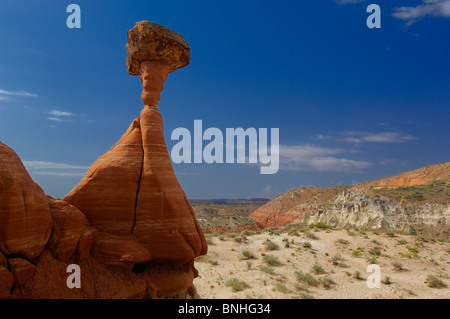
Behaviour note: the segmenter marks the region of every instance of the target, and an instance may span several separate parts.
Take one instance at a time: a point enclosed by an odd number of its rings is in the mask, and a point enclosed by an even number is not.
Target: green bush
[[[271,275],[274,274],[274,269],[269,267],[263,266],[259,268],[260,270],[261,271]]]
[[[298,229],[292,228],[289,230],[288,230],[287,234],[291,236],[298,236],[300,235],[297,230]]]
[[[255,258],[254,254],[252,254],[254,253],[248,250],[244,250],[242,253],[243,256],[247,259],[251,259]]]
[[[349,241],[339,238],[341,239],[337,239],[336,242],[337,243],[344,245],[348,245],[349,243]]]
[[[340,262],[344,260],[342,256],[339,254],[337,254],[332,257],[332,261],[333,265],[338,265],[339,263]]]
[[[274,286],[277,291],[284,293],[288,293],[290,292],[289,290],[284,284],[280,283],[275,283]]]
[[[403,264],[397,261],[394,261],[392,264],[392,265],[395,269],[396,270],[403,270],[403,266],[404,268]]]
[[[435,276],[431,275],[428,275],[427,278],[426,282],[429,287],[440,289],[441,288],[445,288],[446,286],[443,281]]]
[[[267,264],[271,266],[275,266],[280,264],[279,258],[277,256],[269,255],[265,255],[263,258],[263,259]]]
[[[325,271],[322,266],[318,264],[314,264],[311,269],[311,271],[315,273],[316,274],[324,274],[325,272]]]
[[[312,244],[309,242],[305,242],[304,244],[303,242],[303,247],[306,248],[311,249],[312,248]]]
[[[313,286],[315,287],[319,285],[319,281],[312,276],[312,275],[308,273],[304,273],[301,271],[297,271],[296,273],[296,277],[299,282],[306,284],[309,286]]]
[[[267,240],[262,244],[265,246],[266,250],[274,250],[278,249],[278,245],[272,241],[271,240]]]
[[[234,279],[229,280],[226,284],[227,287],[231,287],[233,292],[238,292],[250,287],[247,283],[236,278],[232,278]]]
[[[323,286],[325,289],[329,289],[333,286],[332,285],[336,284],[333,280],[327,277],[324,278],[323,277],[321,281]]]
[[[317,222],[317,223],[309,225],[310,228],[312,228],[327,229],[332,228],[332,226],[327,224],[324,222]]]

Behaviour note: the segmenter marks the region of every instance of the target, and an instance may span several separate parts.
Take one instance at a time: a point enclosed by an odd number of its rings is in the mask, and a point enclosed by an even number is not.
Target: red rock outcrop
[[[109,151],[94,162],[82,180],[63,200],[75,206],[85,214],[91,225],[102,231],[106,231],[118,235],[127,235],[131,233],[135,223],[135,210],[141,175],[143,156],[142,138],[140,124],[140,119],[135,119],[121,138]]]
[[[53,223],[53,230],[51,235],[47,244],[47,248],[52,254],[56,258],[64,262],[68,262],[75,253],[82,235],[87,231],[88,223],[84,214],[75,207],[61,200],[54,200],[49,197],[49,205]],[[83,256],[82,252],[79,253]]]
[[[12,273],[14,278],[14,282],[16,286],[20,286],[24,285],[26,281],[32,278],[35,272],[35,265],[32,264],[28,261],[24,259],[20,258],[11,258],[9,259],[8,260],[8,267]]]
[[[0,298],[2,299],[10,297],[10,291],[13,286],[14,282],[14,277],[12,273],[8,270],[8,263],[6,258],[0,252]]]
[[[20,159],[12,149],[0,142],[0,252],[6,255],[20,255],[25,257],[30,260],[36,258],[43,250],[51,233],[52,225],[52,220],[46,196],[43,191],[31,178]]]
[[[0,298],[198,298],[193,282],[198,273],[194,266],[194,258],[207,252],[206,240],[184,192],[175,176],[164,139],[162,118],[157,106],[168,73],[189,64],[189,48],[182,37],[169,29],[144,21],[128,32],[129,37],[127,67],[130,74],[140,74],[143,88],[144,109],[118,142],[92,165],[80,183],[62,200],[55,200],[47,195],[34,183],[16,154],[6,145],[0,144]],[[77,263],[82,274],[81,288],[70,288],[67,284],[69,264]]]
[[[434,181],[442,181],[450,184],[450,161],[445,163],[432,165],[415,170],[402,173],[395,176],[384,178],[354,186],[356,188],[384,188],[405,187],[428,184]]]
[[[109,234],[103,231],[96,240],[93,249],[93,255],[101,262],[107,265],[116,266],[131,270],[135,263],[145,263],[151,259],[151,253],[141,244],[138,241],[133,235],[125,236],[118,236]]]

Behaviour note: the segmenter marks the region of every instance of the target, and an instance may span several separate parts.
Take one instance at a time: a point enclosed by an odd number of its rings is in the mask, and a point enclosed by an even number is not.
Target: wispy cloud
[[[47,120],[59,122],[64,122],[68,120],[60,119],[62,118],[52,117],[47,117]]]
[[[344,141],[352,143],[361,143],[365,142],[372,143],[399,143],[414,140],[418,138],[410,135],[402,134],[398,132],[380,132],[376,133],[353,131],[349,131],[344,133],[345,136]]]
[[[0,88],[0,100],[7,100],[8,98],[8,96],[16,96],[33,97],[37,97],[38,95],[34,93],[32,93],[25,91],[13,91],[1,90]]]
[[[24,164],[28,170],[49,169],[87,169],[90,167],[86,166],[81,166],[62,163],[49,162],[43,161],[23,161]]]
[[[416,6],[404,7],[400,7],[394,8],[394,12],[392,15],[396,18],[407,21],[407,26],[426,17],[450,17],[450,0],[423,0],[421,4]]]
[[[343,154],[347,152],[345,149],[339,148],[328,148],[305,144],[305,145],[292,146],[280,145],[280,169],[296,171],[302,170],[333,171],[341,172],[348,171],[358,171],[363,169],[372,165],[371,163],[332,156],[333,155]]]
[[[49,115],[60,117],[64,117],[71,116],[74,114],[72,113],[63,111],[55,110],[51,110],[49,113]]]
[[[72,165],[73,164],[60,163],[41,161],[23,161],[26,168],[32,175],[59,176],[64,177],[80,177],[84,176],[85,172],[89,167],[88,166]]]
[[[417,137],[410,135],[398,132],[373,132],[351,131],[344,131],[346,132],[341,132],[339,136],[324,135],[320,134],[312,139],[319,140],[327,140],[327,139],[341,142],[354,143],[358,144],[361,143],[400,143],[414,140],[418,139]]]
[[[47,120],[58,122],[69,122],[71,121],[66,118],[73,116],[74,116],[74,113],[64,111],[56,110],[51,110],[51,111],[47,113],[52,116],[48,117],[47,116]]]

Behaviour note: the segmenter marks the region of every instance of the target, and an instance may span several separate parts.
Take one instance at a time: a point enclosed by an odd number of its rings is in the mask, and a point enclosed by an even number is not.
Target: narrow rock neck
[[[141,79],[143,87],[142,100],[145,106],[151,106],[158,107],[158,102],[161,98],[160,94],[163,89],[164,83],[168,75],[170,66],[166,63],[162,61],[145,61],[140,64]]]

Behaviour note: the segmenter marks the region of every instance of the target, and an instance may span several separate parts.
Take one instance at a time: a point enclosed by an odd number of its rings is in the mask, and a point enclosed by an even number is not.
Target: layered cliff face
[[[253,219],[263,227],[278,227],[291,224],[302,224],[306,225],[318,222],[324,222],[336,227],[354,226],[359,227],[389,229],[416,233],[428,236],[450,238],[450,187],[449,182],[450,162],[431,166],[392,177],[354,186],[323,188],[301,188],[293,190],[279,196],[249,215]]]

